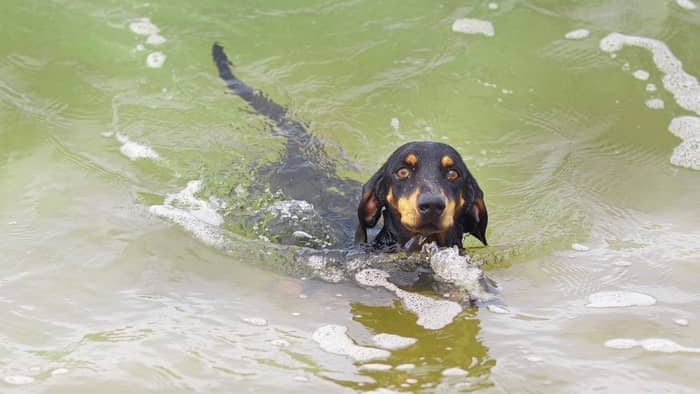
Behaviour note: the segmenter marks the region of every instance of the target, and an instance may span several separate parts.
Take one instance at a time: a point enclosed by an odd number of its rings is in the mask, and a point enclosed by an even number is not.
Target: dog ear
[[[473,177],[469,176],[465,183],[462,191],[464,200],[468,203],[463,208],[463,215],[464,231],[469,233],[481,241],[484,245],[488,245],[485,234],[488,222],[488,215],[482,191]]]
[[[384,206],[386,205],[386,188],[384,178],[385,165],[383,165],[363,186],[361,199],[357,211],[359,223],[355,235],[355,244],[367,243],[367,229],[376,226]]]

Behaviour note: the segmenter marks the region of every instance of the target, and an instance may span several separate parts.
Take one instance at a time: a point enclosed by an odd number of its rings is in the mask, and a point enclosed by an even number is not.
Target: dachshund
[[[456,150],[448,145],[436,142],[410,142],[399,147],[363,187],[361,199],[357,211],[359,223],[355,236],[355,244],[367,243],[367,229],[375,227],[383,213],[383,227],[371,244],[379,249],[405,245],[416,236],[423,236],[422,243],[435,241],[439,246],[462,248],[463,234],[469,233],[487,246],[486,231],[488,219],[483,192]]]

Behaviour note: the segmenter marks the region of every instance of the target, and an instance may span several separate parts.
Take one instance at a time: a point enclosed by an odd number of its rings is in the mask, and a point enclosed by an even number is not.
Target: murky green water
[[[698,389],[700,302],[700,172],[670,163],[680,145],[697,161],[700,127],[683,141],[668,131],[672,118],[700,115],[697,80],[683,79],[676,97],[660,58],[651,57],[656,44],[629,45],[613,53],[601,50],[601,41],[613,32],[660,40],[690,77],[700,77],[700,10],[682,1],[621,1],[371,2],[367,1],[231,2],[5,1],[0,21],[0,354],[0,392],[290,392],[375,390],[447,392],[483,389],[498,392],[694,392]],[[203,182],[202,200],[227,203],[226,213],[249,212],[278,200],[274,190],[245,194],[256,181],[256,169],[276,163],[285,141],[239,99],[227,92],[211,62],[212,42],[222,42],[234,62],[237,75],[285,106],[320,139],[343,177],[363,183],[395,147],[409,140],[446,141],[462,153],[486,194],[490,217],[489,240],[494,249],[516,248],[518,255],[486,269],[499,286],[508,314],[483,308],[465,311],[445,329],[427,330],[386,291],[296,279],[258,268],[256,250],[232,259],[207,240],[148,211],[195,179]],[[366,369],[365,363],[324,351],[311,335],[324,325],[342,325],[357,344],[371,347],[373,334],[388,333],[416,339],[416,343],[370,363],[392,366],[389,370]],[[654,305],[592,308],[588,298],[604,290],[653,296]],[[492,22],[494,36],[453,32],[453,22],[464,17]],[[138,34],[140,18],[148,18],[163,39]],[[166,56],[161,67],[148,67],[147,57],[157,50]],[[580,39],[565,39],[566,33],[582,28],[591,33]],[[255,238],[254,231],[224,223],[225,227]],[[251,245],[237,241],[242,252]]]

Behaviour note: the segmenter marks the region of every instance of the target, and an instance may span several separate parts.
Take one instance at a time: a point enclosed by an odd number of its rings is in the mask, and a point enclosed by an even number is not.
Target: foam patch
[[[410,346],[416,343],[418,339],[406,337],[390,334],[382,333],[373,336],[372,341],[379,347],[384,349],[393,350],[405,348]]]
[[[146,63],[148,67],[153,68],[160,68],[164,64],[166,59],[166,55],[159,51],[157,51],[149,54],[146,59]]]
[[[586,29],[576,29],[565,34],[565,38],[567,39],[576,40],[580,40],[586,38],[590,35],[590,31]]]
[[[131,141],[127,136],[117,132],[116,136],[117,140],[123,145],[120,148],[120,152],[127,157],[132,160],[141,159],[150,159],[157,160],[161,158],[158,153],[148,146]]]
[[[327,325],[319,328],[312,334],[312,338],[323,350],[334,354],[348,356],[357,361],[368,361],[374,359],[386,358],[390,356],[390,352],[386,350],[360,346],[356,345],[353,341],[347,334],[347,328],[339,325]]]
[[[650,306],[656,304],[656,299],[648,295],[640,293],[624,291],[605,291],[596,293],[590,295],[586,307],[593,308],[610,308],[619,307],[642,306]]]
[[[657,110],[659,109],[663,109],[665,105],[663,100],[657,98],[653,98],[646,101],[645,104],[648,108]]]
[[[452,26],[452,31],[461,33],[470,34],[481,34],[485,36],[490,37],[495,35],[493,24],[489,21],[477,19],[462,18],[455,21]]]
[[[646,49],[652,54],[652,59],[659,71],[663,74],[662,81],[664,88],[672,94],[676,103],[681,107],[700,115],[700,85],[697,78],[685,72],[681,61],[675,57],[666,44],[658,40],[643,37],[626,35],[618,33],[611,33],[600,41],[600,50],[613,54],[626,46],[634,46]],[[700,136],[690,138],[684,138],[684,142],[673,150],[670,160],[671,164],[700,171]],[[661,109],[664,105],[661,99],[651,99],[646,102],[647,106],[653,109]],[[683,4],[695,6],[692,2],[684,1]],[[649,84],[646,91],[652,91]],[[669,128],[673,126],[673,122]]]
[[[440,329],[451,323],[454,319],[462,310],[461,306],[455,302],[444,300],[437,300],[420,294],[407,292],[399,288],[387,280],[389,273],[376,269],[366,269],[357,273],[355,276],[356,281],[363,285],[371,287],[383,287],[390,291],[394,292],[402,301],[404,307],[418,316],[417,324],[427,329]]]
[[[698,7],[692,1],[688,0],[676,0],[677,5],[687,10],[694,10]]]
[[[144,35],[146,36],[159,33],[159,29],[156,25],[151,22],[150,18],[144,17],[135,20],[129,24],[129,29],[136,34],[140,35]]]
[[[672,93],[677,104],[687,110],[692,111],[700,115],[700,85],[695,77],[686,73],[683,69],[681,61],[675,57],[666,44],[661,41],[654,39],[617,33],[611,33],[600,41],[600,49],[605,52],[612,53],[616,52],[627,46],[633,46],[645,49],[651,52],[653,61],[659,70],[663,75],[662,81],[665,89]]]
[[[673,341],[663,338],[651,338],[639,340],[624,338],[618,338],[605,341],[605,346],[609,348],[623,350],[638,347],[650,352],[675,353],[683,352],[684,353],[700,353],[700,348],[687,347],[680,345]]]

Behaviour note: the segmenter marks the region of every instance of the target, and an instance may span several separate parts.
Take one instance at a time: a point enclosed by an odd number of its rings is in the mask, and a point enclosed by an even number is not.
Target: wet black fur
[[[445,144],[428,142],[415,142],[404,145],[391,155],[388,160],[370,179],[362,188],[363,196],[370,192],[377,205],[368,221],[361,212],[366,211],[368,200],[359,195],[362,184],[352,180],[340,178],[336,173],[334,162],[326,154],[321,143],[301,123],[286,116],[286,109],[244,83],[233,74],[230,67],[231,63],[220,45],[215,43],[212,48],[212,55],[220,77],[232,92],[248,103],[256,112],[272,121],[277,132],[286,137],[285,153],[278,166],[269,172],[268,177],[271,184],[292,198],[311,202],[325,219],[334,224],[339,246],[348,246],[352,245],[353,209],[358,204],[359,223],[355,232],[355,243],[367,243],[367,229],[376,226],[383,212],[383,227],[371,245],[381,249],[401,247],[414,235],[403,227],[393,211],[387,208],[386,194],[391,187],[397,198],[410,190],[410,187],[401,187],[392,177],[395,172],[398,160],[403,160],[408,149],[437,164],[444,154],[449,153],[455,160],[454,168],[462,175],[459,181],[442,185],[443,180],[438,180],[448,198],[456,198],[461,194],[465,201],[464,209],[457,213],[452,227],[438,239],[440,246],[462,246],[462,238],[464,233],[470,233],[486,245],[485,233],[488,219],[481,190],[459,155],[453,148]],[[425,179],[443,176],[435,166],[424,166],[419,175]],[[479,200],[482,208],[477,214],[473,208]],[[413,187],[421,183],[419,179]]]

